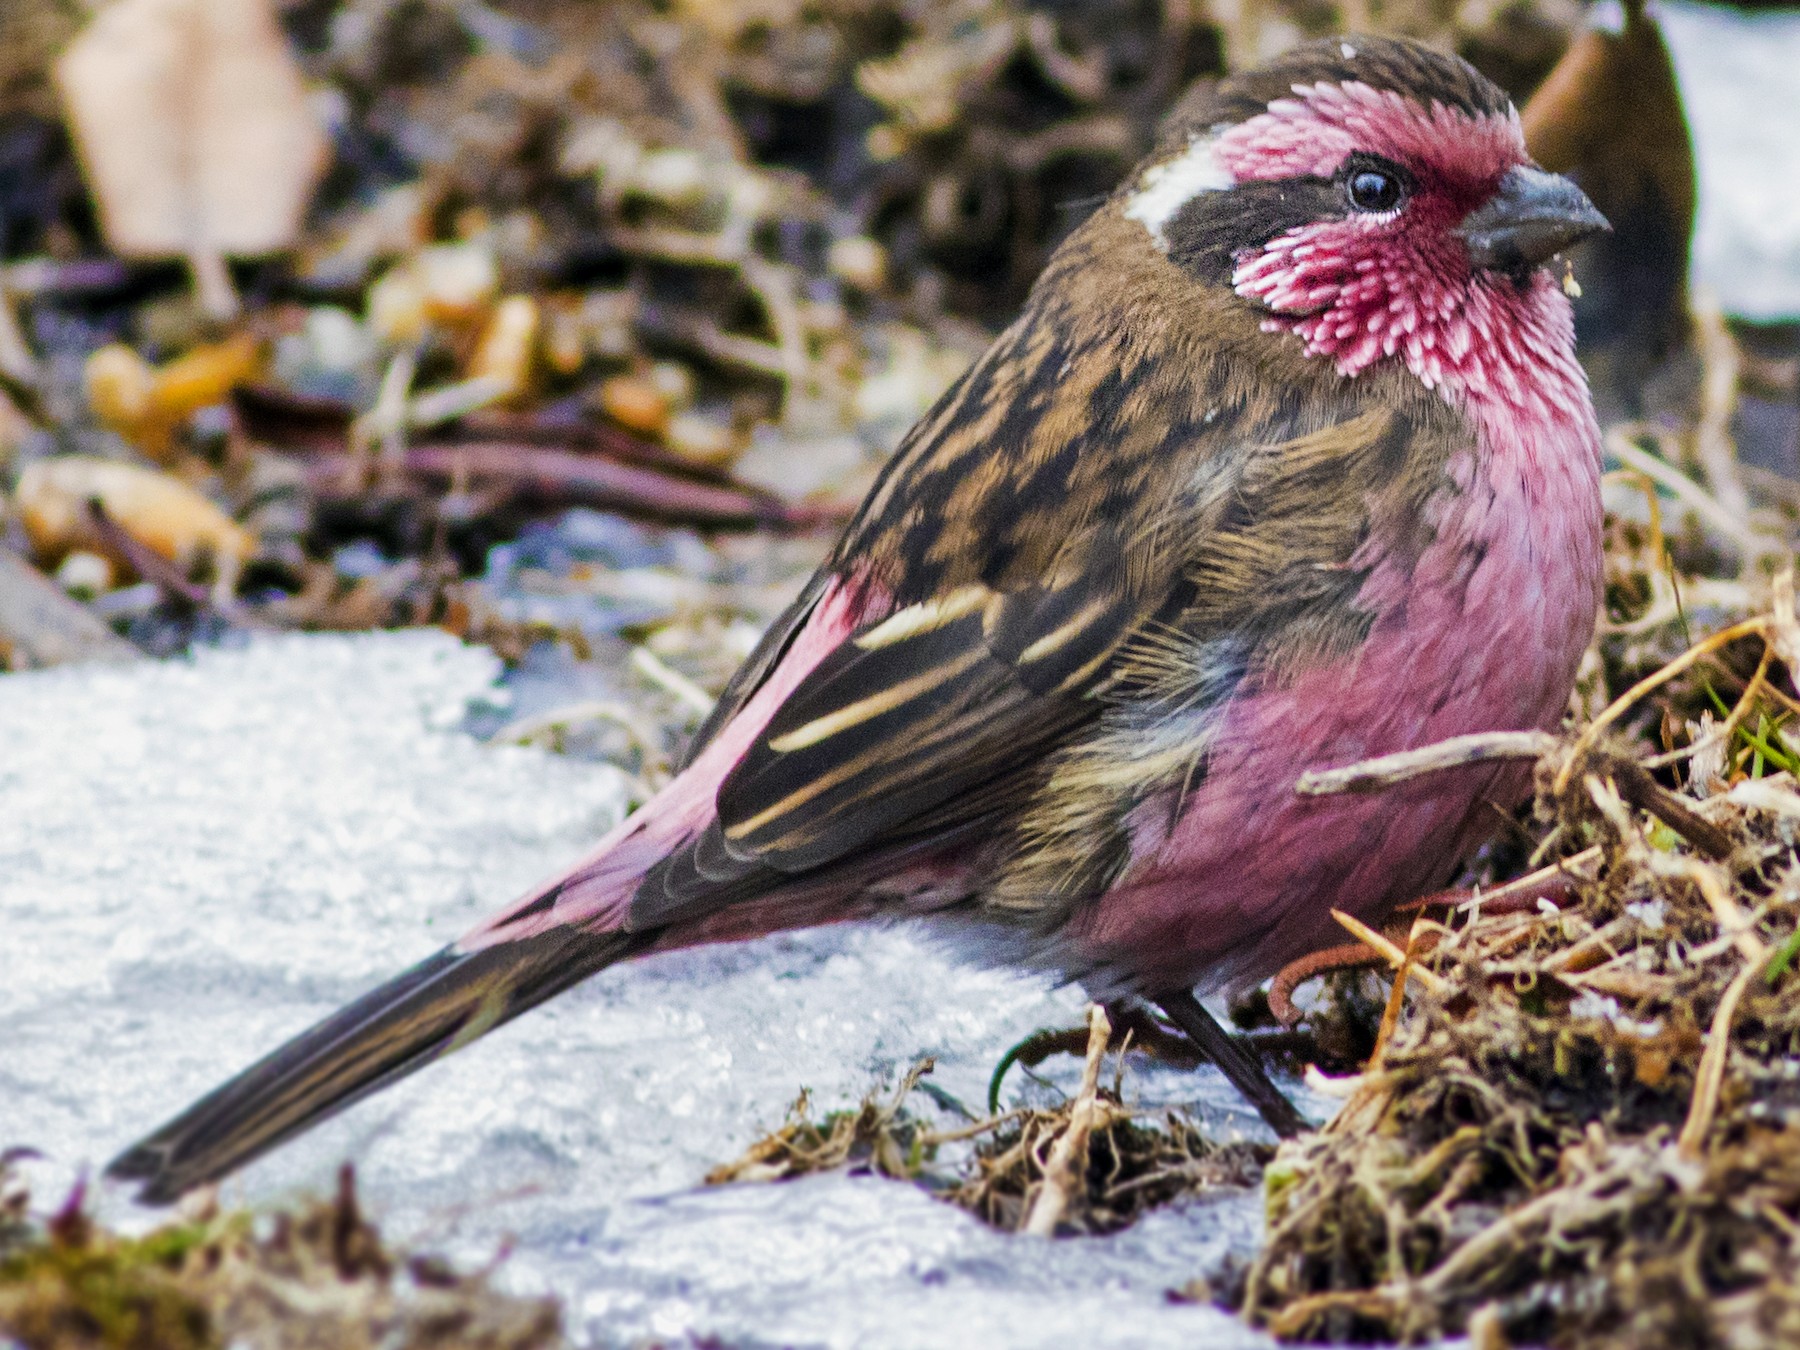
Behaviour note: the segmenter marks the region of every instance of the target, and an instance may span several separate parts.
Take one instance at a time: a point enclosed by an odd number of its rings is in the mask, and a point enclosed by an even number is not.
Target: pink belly
[[[1123,883],[1074,922],[1075,945],[1140,988],[1235,984],[1263,977],[1297,954],[1346,939],[1328,914],[1333,907],[1376,921],[1396,903],[1445,884],[1462,858],[1495,830],[1529,786],[1529,766],[1479,766],[1436,774],[1371,796],[1299,797],[1293,784],[1305,769],[1337,766],[1471,732],[1557,727],[1594,622],[1599,590],[1598,456],[1576,458],[1567,482],[1472,483],[1438,526],[1438,540],[1407,574],[1377,568],[1362,596],[1379,617],[1367,642],[1350,658],[1228,705],[1210,751],[1206,776],[1166,835],[1167,802],[1143,813],[1145,832]]]

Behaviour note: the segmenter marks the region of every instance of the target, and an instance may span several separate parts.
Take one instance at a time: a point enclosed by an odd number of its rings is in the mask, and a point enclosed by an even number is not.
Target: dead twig
[[[836,518],[830,512],[794,506],[748,488],[728,488],[635,465],[536,446],[488,442],[447,446],[408,446],[397,462],[407,473],[430,480],[449,481],[460,472],[470,480],[498,483],[536,501],[611,509],[668,521],[721,528],[778,528],[804,530],[827,524]],[[345,456],[315,456],[307,469],[323,492],[338,488],[351,461]]]
[[[1432,773],[1496,760],[1537,759],[1557,746],[1556,738],[1544,732],[1503,731],[1462,735],[1412,750],[1394,753],[1335,769],[1304,771],[1296,782],[1296,791],[1303,795],[1324,795],[1372,792]]]
[[[1679,1151],[1686,1158],[1698,1160],[1718,1109],[1720,1093],[1731,1043],[1731,1032],[1738,1005],[1756,972],[1763,967],[1759,961],[1747,961],[1725,991],[1716,1010],[1697,1074],[1692,1102],[1678,1140]]]
[[[1605,731],[1644,696],[1672,680],[1708,655],[1746,636],[1767,634],[1771,625],[1768,616],[1758,616],[1730,626],[1696,643],[1683,653],[1632,686],[1612,702],[1585,727],[1571,746],[1567,759],[1558,771],[1553,790],[1559,796],[1566,791],[1577,764],[1583,761]]]
[[[1730,856],[1735,846],[1726,831],[1706,820],[1674,794],[1660,786],[1640,763],[1620,757],[1607,757],[1606,769],[1617,786],[1622,799],[1652,815],[1712,858],[1722,860]]]
[[[1552,864],[1535,870],[1521,877],[1478,893],[1465,902],[1462,908],[1488,914],[1512,912],[1518,902],[1534,903],[1540,896],[1554,899],[1557,894],[1566,895],[1570,886],[1580,878],[1576,869],[1599,861],[1603,851],[1599,845],[1595,845]]]
[[[1390,964],[1396,970],[1414,977],[1427,989],[1435,993],[1442,993],[1445,987],[1443,980],[1434,972],[1411,962],[1406,952],[1391,940],[1353,916],[1341,910],[1332,909],[1332,918]]]
[[[1089,1011],[1089,1043],[1081,1084],[1069,1114],[1067,1127],[1057,1139],[1045,1165],[1045,1174],[1020,1231],[1040,1238],[1053,1236],[1074,1196],[1084,1193],[1083,1173],[1087,1162],[1087,1146],[1090,1135],[1114,1109],[1098,1097],[1099,1075],[1112,1028],[1103,1006],[1095,1003]]]

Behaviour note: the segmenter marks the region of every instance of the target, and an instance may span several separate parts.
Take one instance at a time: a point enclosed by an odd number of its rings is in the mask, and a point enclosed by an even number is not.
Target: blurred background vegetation
[[[7,494],[0,660],[18,669],[86,653],[166,652],[228,629],[442,623],[518,659],[551,637],[578,661],[615,637],[695,621],[703,635],[661,640],[676,675],[716,687],[907,427],[1016,308],[1051,248],[1141,155],[1184,90],[1308,36],[1357,28],[1406,33],[1462,53],[1524,103],[1559,72],[1528,121],[1540,159],[1578,173],[1621,228],[1581,269],[1583,335],[1608,416],[1687,418],[1697,388],[1683,287],[1695,189],[1679,97],[1656,26],[1638,16],[1600,33],[1574,0],[1361,3],[1021,0],[515,0],[12,0],[0,9],[0,477]],[[1776,460],[1793,452],[1783,423],[1768,436]]]

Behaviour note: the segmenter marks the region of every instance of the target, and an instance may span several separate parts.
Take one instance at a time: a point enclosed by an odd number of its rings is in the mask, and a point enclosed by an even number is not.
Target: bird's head
[[[1401,39],[1348,38],[1309,44],[1213,87],[1172,129],[1159,153],[1117,199],[1171,262],[1209,285],[1228,286],[1264,316],[1264,327],[1293,333],[1347,376],[1389,356],[1403,360],[1426,385],[1465,394],[1510,396],[1507,386],[1525,372],[1537,346],[1571,364],[1567,303],[1546,267],[1561,250],[1608,225],[1574,183],[1536,167],[1526,150],[1517,113],[1504,93],[1462,60]]]

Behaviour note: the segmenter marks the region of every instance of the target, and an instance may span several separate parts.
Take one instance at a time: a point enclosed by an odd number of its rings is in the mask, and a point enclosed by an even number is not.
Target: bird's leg
[[[1133,1049],[1149,1053],[1176,1065],[1190,1067],[1204,1057],[1196,1054],[1193,1039],[1170,1032],[1140,1003],[1134,1000],[1104,1002],[1116,1045],[1127,1034]],[[1084,1027],[1039,1029],[1008,1049],[997,1064],[990,1078],[988,1101],[989,1113],[998,1113],[1000,1088],[1012,1066],[1034,1067],[1054,1054],[1084,1055],[1090,1031]]]
[[[1188,990],[1158,996],[1155,1001],[1164,1013],[1188,1036],[1256,1110],[1268,1126],[1282,1139],[1291,1138],[1314,1128],[1271,1081],[1258,1061],[1204,1009]]]

